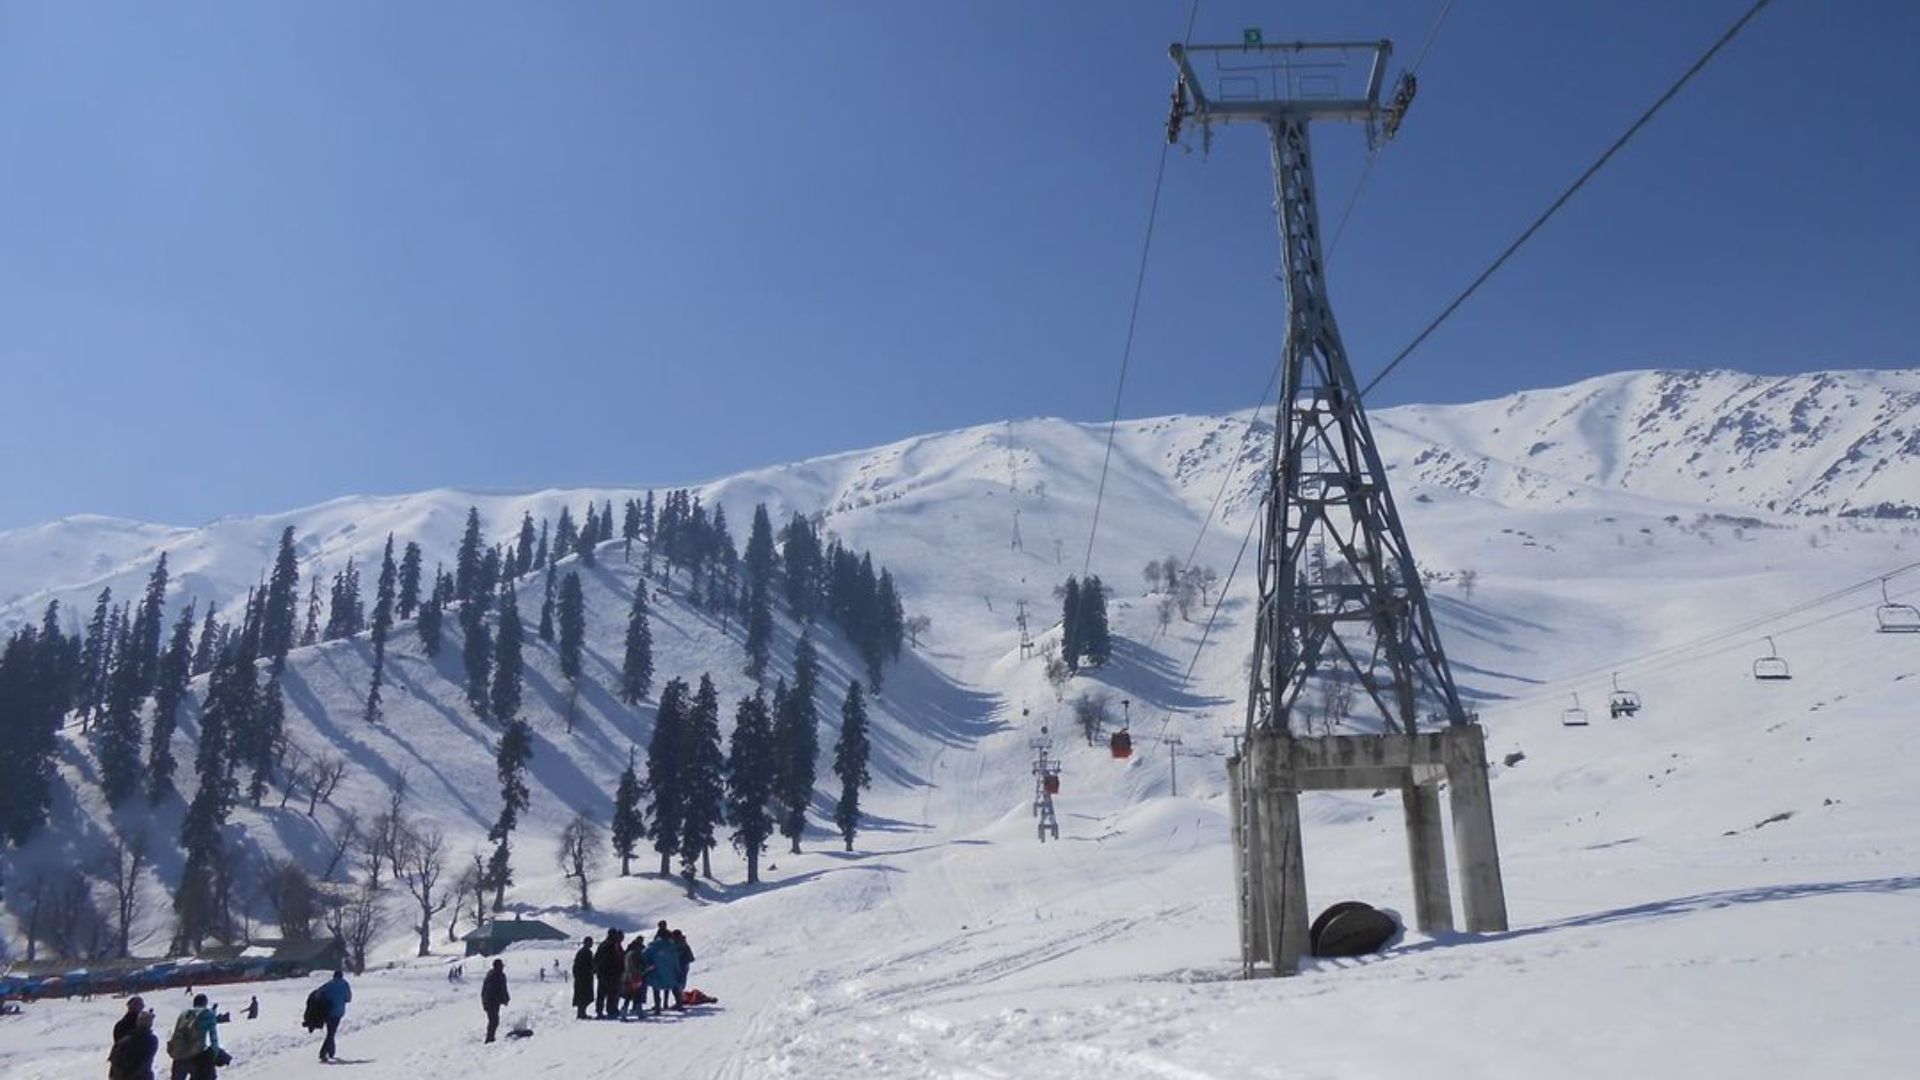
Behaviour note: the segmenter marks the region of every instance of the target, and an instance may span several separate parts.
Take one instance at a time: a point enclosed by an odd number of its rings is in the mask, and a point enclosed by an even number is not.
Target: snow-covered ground
[[[692,982],[722,1002],[654,1025],[573,1022],[564,984],[534,977],[567,950],[519,947],[507,964],[533,1039],[482,1047],[475,961],[463,986],[445,982],[452,946],[419,961],[399,924],[357,989],[340,1048],[369,1075],[403,1077],[586,1075],[1054,1077],[1521,1077],[1910,1075],[1920,1044],[1905,1016],[1920,989],[1920,790],[1912,778],[1920,636],[1874,633],[1879,578],[1920,560],[1915,525],[1829,515],[1920,491],[1920,459],[1848,413],[1870,396],[1878,418],[1912,376],[1804,376],[1802,394],[1715,427],[1745,377],[1639,374],[1477,406],[1388,410],[1378,422],[1416,554],[1437,576],[1433,595],[1447,650],[1489,733],[1493,786],[1513,931],[1407,938],[1380,957],[1314,964],[1292,980],[1239,981],[1222,791],[1223,730],[1237,725],[1250,631],[1244,572],[1187,682],[1204,615],[1161,628],[1138,572],[1149,557],[1185,554],[1218,491],[1227,511],[1200,546],[1199,562],[1228,570],[1250,511],[1242,418],[1176,417],[1122,426],[1092,565],[1115,591],[1116,663],[1067,687],[1068,699],[1095,684],[1130,699],[1140,753],[1125,763],[1076,742],[1036,660],[1020,660],[1012,609],[1026,598],[1044,640],[1057,608],[1050,589],[1081,565],[1105,430],[1052,420],[989,426],[731,478],[706,487],[742,532],[753,501],[828,513],[827,526],[891,567],[932,630],[877,703],[873,825],[851,854],[822,833],[797,857],[775,850],[762,887],[748,889],[730,852],[695,901],[653,876],[597,881],[592,913],[575,910],[547,840],[576,808],[605,819],[614,775],[652,718],[590,690],[569,734],[553,657],[530,653],[529,699],[539,740],[513,907],[579,934],[670,920],[699,952]],[[295,654],[289,680],[294,738],[339,746],[357,763],[339,803],[375,807],[395,770],[406,767],[419,814],[442,823],[464,853],[496,810],[488,732],[461,706],[457,644],[430,663],[403,630],[383,727],[361,723],[368,646],[346,641]],[[251,582],[283,523],[294,523],[330,566],[394,528],[448,554],[469,495],[443,491],[221,523],[188,533],[142,527],[146,543],[202,543],[206,580]],[[1349,896],[1411,910],[1397,798],[1357,792],[1307,799],[1308,892],[1315,908]],[[118,1002],[46,1003],[0,1021],[0,1076],[50,1079],[97,1072]],[[728,701],[742,692],[737,634],[675,596],[655,606],[660,678],[712,671]],[[237,1074],[308,1075],[321,1068],[296,1020],[308,981],[262,986],[263,1019],[227,1030]],[[38,566],[37,588],[5,575],[0,596],[95,591],[110,574],[68,534],[58,559],[0,535],[0,572]],[[612,546],[587,579],[592,671],[609,684],[632,573]],[[1060,843],[1037,843],[1030,814],[1029,740],[1051,722],[1065,766]],[[235,817],[260,852],[307,852],[329,820],[268,807]],[[485,497],[496,533],[528,507],[582,506],[586,492]],[[822,744],[830,745],[851,655],[829,635]],[[71,845],[97,835],[106,819],[85,799],[61,803],[55,832]],[[1748,667],[1770,633],[1794,668],[1789,682],[1755,682]],[[1614,673],[1647,701],[1637,718],[1609,720],[1603,705]],[[1920,601],[1920,570],[1891,577],[1895,598]],[[99,549],[142,577],[134,542]],[[1736,436],[1762,440],[1773,411],[1783,435],[1761,454]],[[1594,724],[1561,726],[1576,692]],[[88,767],[76,744],[63,774]],[[1184,739],[1174,763],[1160,734]]]

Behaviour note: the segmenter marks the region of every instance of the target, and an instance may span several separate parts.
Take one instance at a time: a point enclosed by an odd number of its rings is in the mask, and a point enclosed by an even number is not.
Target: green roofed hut
[[[512,944],[528,941],[571,941],[571,936],[541,921],[517,917],[511,920],[492,920],[463,935],[467,956],[490,956],[498,954]]]

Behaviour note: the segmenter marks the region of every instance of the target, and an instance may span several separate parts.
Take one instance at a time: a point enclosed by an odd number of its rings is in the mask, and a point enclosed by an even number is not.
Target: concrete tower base
[[[1399,789],[1402,795],[1417,928],[1427,933],[1454,929],[1439,793],[1441,781],[1447,784],[1466,928],[1473,932],[1505,931],[1508,923],[1491,802],[1483,730],[1467,723],[1409,735],[1343,735],[1296,737],[1284,732],[1256,732],[1239,756],[1228,760],[1230,795],[1234,804],[1235,868],[1243,895],[1239,930],[1247,965],[1266,964],[1277,974],[1293,974],[1308,948],[1309,923],[1298,799],[1301,791]]]

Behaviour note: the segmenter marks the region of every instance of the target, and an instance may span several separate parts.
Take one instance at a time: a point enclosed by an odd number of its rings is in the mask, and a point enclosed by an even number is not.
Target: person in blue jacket
[[[341,969],[336,969],[330,981],[324,984],[321,988],[328,1002],[328,1012],[325,1024],[326,1034],[319,1052],[319,1060],[323,1062],[337,1059],[336,1035],[339,1026],[344,1017],[347,1005],[352,999],[352,990]]]
[[[653,990],[654,1004],[653,1012],[657,1015],[662,1011],[669,993],[674,993],[677,1004],[678,998],[677,988],[681,966],[681,960],[678,947],[671,937],[662,935],[655,938],[646,948],[645,959],[648,967],[647,984]]]

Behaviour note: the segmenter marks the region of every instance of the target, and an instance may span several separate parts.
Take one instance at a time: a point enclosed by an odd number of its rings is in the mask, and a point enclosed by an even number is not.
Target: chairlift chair
[[[1876,611],[1878,633],[1920,633],[1920,608],[1910,604],[1893,602],[1890,598],[1887,579],[1881,578],[1883,601]]]
[[[1589,718],[1587,712],[1580,705],[1576,692],[1572,695],[1573,705],[1562,713],[1562,726],[1589,726]]]
[[[1634,717],[1643,706],[1638,694],[1629,690],[1623,690],[1619,685],[1617,671],[1613,676],[1613,688],[1609,700],[1609,708],[1610,718]]]
[[[1786,660],[1779,655],[1771,635],[1765,638],[1769,647],[1769,655],[1755,659],[1752,666],[1752,673],[1755,680],[1770,681],[1784,681],[1792,678],[1789,666]]]

